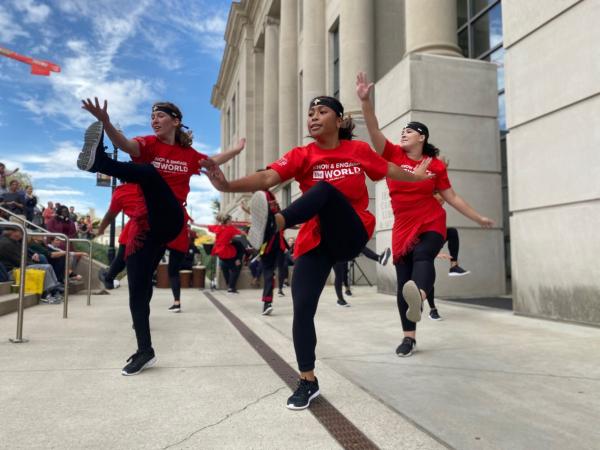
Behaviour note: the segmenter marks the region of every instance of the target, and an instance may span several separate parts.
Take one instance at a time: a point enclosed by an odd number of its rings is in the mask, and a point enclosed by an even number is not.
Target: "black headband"
[[[321,97],[317,97],[311,101],[310,106],[311,107],[322,105],[326,106],[333,110],[339,117],[343,117],[344,111],[342,104],[336,99],[331,97],[323,96],[319,96]]]
[[[423,124],[419,122],[410,122],[404,126],[406,127],[404,128],[408,128],[418,132],[419,134],[424,135],[429,138],[429,131],[427,127]]]
[[[168,106],[164,106],[154,105],[152,108],[152,113],[157,112],[159,111],[168,114],[173,117],[181,120],[182,118],[181,114],[176,111]]]

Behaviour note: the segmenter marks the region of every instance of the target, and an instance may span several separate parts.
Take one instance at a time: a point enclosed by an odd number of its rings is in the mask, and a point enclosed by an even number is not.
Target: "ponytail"
[[[350,140],[354,137],[353,130],[355,129],[355,125],[351,116],[349,115],[342,119],[342,123],[338,131],[338,136],[340,140]]]
[[[188,148],[192,146],[193,138],[193,132],[190,130],[184,132],[183,125],[180,124],[175,133],[175,141],[180,147]]]
[[[438,157],[440,152],[440,151],[437,147],[430,143],[426,140],[424,145],[423,148],[423,154],[427,156],[428,157]]]

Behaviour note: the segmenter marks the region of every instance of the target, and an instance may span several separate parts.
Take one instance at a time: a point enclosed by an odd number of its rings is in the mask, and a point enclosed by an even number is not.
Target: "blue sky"
[[[151,103],[160,100],[172,101],[182,108],[185,123],[194,131],[194,148],[208,154],[218,151],[220,141],[219,113],[209,104],[212,87],[217,78],[224,44],[223,35],[231,2],[222,0],[138,0],[134,2],[119,0],[3,0],[0,4],[0,46],[31,57],[49,60],[61,66],[62,72],[47,77],[30,75],[28,65],[0,56],[0,159],[10,170],[17,166],[31,176],[36,193],[44,205],[50,200],[74,206],[82,213],[93,207],[98,215],[104,215],[110,199],[110,188],[95,187],[95,175],[76,170],[76,161],[84,129],[95,119],[81,108],[80,98],[97,96],[108,100],[111,122],[120,124],[128,137],[152,134],[149,121]],[[188,203],[197,223],[211,220],[210,200],[218,195],[204,176],[192,178],[192,189]]]

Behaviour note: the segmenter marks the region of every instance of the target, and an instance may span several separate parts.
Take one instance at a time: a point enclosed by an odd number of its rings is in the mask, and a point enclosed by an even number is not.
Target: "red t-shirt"
[[[322,149],[314,143],[301,147],[294,148],[277,161],[267,166],[279,174],[283,181],[293,178],[299,182],[301,191],[305,192],[320,181],[325,181],[331,184],[343,194],[354,209],[361,220],[370,239],[375,228],[375,217],[368,211],[369,199],[366,184],[365,174],[373,180],[380,180],[386,176],[388,169],[388,163],[381,157],[365,142],[352,140],[341,140],[339,146],[334,149]],[[318,217],[314,217],[302,225],[297,238],[295,248],[295,258],[318,246],[320,242],[320,230]]]
[[[119,244],[130,247],[134,239],[145,227],[145,222],[147,217],[147,213],[145,201],[139,185],[132,183],[127,183],[117,186],[111,198],[111,202],[108,210],[114,214],[120,213],[121,211],[131,219],[127,223],[122,229],[118,240]]]
[[[127,246],[127,242],[129,238],[129,235],[131,227],[131,221],[129,220],[122,229],[118,239],[118,244]]]
[[[213,248],[211,254],[217,256],[222,259],[229,259],[234,258],[237,254],[236,247],[231,242],[232,238],[242,233],[240,230],[232,225],[211,225],[207,228],[216,235],[214,247]]]
[[[388,185],[391,204],[394,214],[394,224],[392,234],[392,248],[395,262],[411,250],[418,241],[418,236],[427,231],[436,231],[445,238],[446,234],[446,211],[433,196],[435,191],[442,191],[451,188],[445,164],[434,156],[427,170],[428,174],[436,174],[433,178],[418,182],[406,182],[386,179]],[[413,172],[415,167],[421,162],[409,158],[401,146],[386,141],[383,157],[387,160],[399,166],[406,171]]]
[[[131,157],[133,161],[139,163],[149,163],[153,164],[172,190],[177,199],[183,204],[185,204],[190,188],[190,179],[194,174],[199,174],[200,166],[200,161],[208,158],[207,156],[191,148],[186,148],[176,145],[169,145],[162,142],[155,136],[138,137],[133,139],[139,143],[140,156],[136,157]]]

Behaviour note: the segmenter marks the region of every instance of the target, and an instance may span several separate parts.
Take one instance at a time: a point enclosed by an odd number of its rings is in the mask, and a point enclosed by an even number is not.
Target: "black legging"
[[[180,301],[181,287],[180,275],[179,272],[186,254],[177,250],[169,249],[169,255],[168,272],[170,284],[174,299],[174,301]]]
[[[444,243],[443,236],[436,232],[426,232],[418,236],[419,242],[411,252],[403,256],[396,265],[397,285],[397,303],[402,325],[404,331],[416,331],[416,323],[407,319],[406,314],[408,306],[402,294],[402,288],[407,281],[412,280],[415,282],[419,289],[423,290],[426,294],[430,292],[434,285],[435,279],[435,271],[434,260]]]
[[[282,253],[279,244],[279,231],[275,236],[270,251],[261,256],[263,276],[263,285],[262,302],[272,302],[273,298],[273,293],[275,281],[275,269]],[[279,274],[281,277],[281,270],[279,270]]]
[[[369,248],[368,247],[364,247],[361,251],[362,254],[366,257],[377,262],[379,262],[380,255],[379,255]]]
[[[232,258],[226,259],[220,259],[220,264],[223,274],[226,283],[229,291],[235,291],[237,283],[241,269],[241,260],[237,256]],[[236,261],[240,263],[236,265]]]
[[[459,237],[457,229],[452,227],[447,228],[447,233],[446,242],[448,242],[448,247],[450,254],[452,263],[458,261],[459,249]],[[430,309],[436,309],[434,291],[434,287],[432,287],[427,296],[427,299]]]
[[[109,267],[105,277],[105,280],[112,283],[119,273],[124,270],[126,266],[125,259],[125,255],[126,247],[124,244],[120,244],[116,255]]]
[[[334,263],[355,258],[366,244],[369,238],[362,222],[344,195],[327,182],[320,181],[280,213],[285,217],[286,228],[305,222],[315,216],[319,216],[321,242],[316,248],[302,255],[296,260],[291,289],[292,293],[294,313],[293,322],[293,339],[299,371],[313,371],[315,362],[316,334],[314,320],[319,298]]]
[[[135,330],[138,347],[138,351],[148,351],[152,349],[149,321],[150,309],[150,302],[152,295],[152,276],[164,252],[166,243],[177,237],[184,224],[184,220],[182,208],[179,202],[168,185],[152,164],[141,164],[115,161],[103,155],[98,161],[98,171],[107,175],[116,177],[124,181],[139,184],[145,199],[148,217],[149,229],[145,235],[139,237],[141,241],[141,247],[128,256],[126,262],[129,284],[129,304]]]
[[[334,278],[334,286],[335,290],[338,300],[344,300],[342,288],[342,284],[349,290],[348,274],[349,270],[347,261],[335,263],[333,267],[335,277]]]

